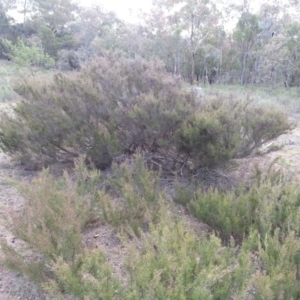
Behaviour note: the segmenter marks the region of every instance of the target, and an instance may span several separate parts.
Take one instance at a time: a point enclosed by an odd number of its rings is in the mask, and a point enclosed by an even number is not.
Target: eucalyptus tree
[[[154,25],[153,28],[157,34],[172,36],[171,42],[182,40],[181,46],[183,47],[181,51],[185,52],[188,56],[188,63],[190,66],[189,78],[191,83],[193,83],[195,75],[196,55],[198,48],[203,45],[212,30],[212,29],[216,22],[216,17],[217,17],[215,4],[208,0],[177,0],[173,1],[169,0],[154,0],[154,7],[155,15],[159,17],[159,27]],[[178,59],[180,51],[175,48],[173,54],[176,68],[178,69]]]
[[[202,80],[205,85],[207,83],[212,84],[216,82],[222,82],[223,72],[223,63],[224,49],[226,42],[227,38],[226,33],[221,26],[217,26],[212,28],[204,43],[199,46],[196,51],[195,58],[195,74],[197,77],[197,81]]]
[[[68,30],[68,24],[75,19],[75,16],[78,11],[78,7],[73,0],[29,0],[31,7],[31,12],[27,22],[29,23],[32,28],[36,30],[39,37],[42,41],[43,46],[46,52],[52,56],[56,57],[60,49],[65,48],[69,48],[73,46],[72,37]]]
[[[260,30],[261,30],[259,37],[260,46],[256,53],[255,70],[255,75],[260,83],[266,84],[270,84],[275,85],[282,76],[282,59],[285,55],[282,47],[283,43],[282,34],[283,29],[281,20],[284,9],[282,3],[264,3],[262,4],[258,13]]]
[[[47,26],[55,30],[61,30],[64,26],[75,18],[75,13],[77,13],[79,8],[78,7],[74,0],[27,0],[31,6],[32,13],[31,17],[33,20],[37,20]]]
[[[292,22],[286,26],[284,34],[285,36],[283,47],[286,51],[285,52],[285,57],[283,58],[284,66],[285,86],[287,87],[296,86],[300,87],[300,33],[299,35],[300,29],[300,24],[297,22]]]
[[[0,4],[0,58],[5,58],[6,56],[5,57],[6,48],[3,42],[2,41],[3,38],[8,38],[9,32],[11,27],[11,23],[12,19],[7,15],[7,11],[4,4],[3,5],[1,1]]]
[[[253,69],[257,47],[261,47],[260,41],[260,37],[261,29],[259,25],[259,20],[258,16],[247,11],[245,11],[241,16],[234,31],[233,35],[233,39],[235,40],[237,48],[240,54],[241,73],[240,78],[240,84],[242,85],[246,84],[250,82],[250,71]]]
[[[116,43],[116,38],[117,32],[119,27],[123,25],[121,21],[117,18],[115,13],[111,11],[105,11],[102,7],[98,6],[95,6],[87,8],[81,8],[74,22],[70,25],[70,29],[73,35],[74,40],[81,53],[82,59],[87,60],[92,55],[104,49],[109,49],[113,48]]]
[[[195,70],[196,52],[199,47],[203,45],[205,41],[208,37],[213,28],[212,25],[215,16],[212,12],[212,8],[209,2],[210,1],[188,0],[181,10],[182,20],[185,31],[186,30],[188,37],[188,48],[190,53],[191,65],[191,72],[190,76],[192,85],[194,80]]]
[[[163,3],[155,2],[154,8],[149,13],[144,16],[145,23],[150,33],[148,43],[148,56],[156,56],[163,60],[168,71],[177,75],[184,75],[184,68],[186,65],[186,42],[182,37],[182,27],[179,22],[179,13],[175,8],[171,14],[170,14],[172,3],[167,3],[168,2]]]
[[[299,60],[300,56],[300,41],[298,31],[299,33],[300,27],[299,21],[295,16],[297,15],[296,10],[297,6],[295,2],[291,1],[269,1],[271,2],[262,4],[259,14],[259,24],[261,31],[259,36],[261,43],[261,47],[257,51],[260,62],[259,71],[259,78],[263,83],[275,85],[279,83],[287,87],[294,86],[299,86],[300,66]]]
[[[0,37],[7,32],[7,31],[10,26],[11,20],[12,22],[12,18],[7,15],[7,10],[6,10],[4,5],[0,2]]]

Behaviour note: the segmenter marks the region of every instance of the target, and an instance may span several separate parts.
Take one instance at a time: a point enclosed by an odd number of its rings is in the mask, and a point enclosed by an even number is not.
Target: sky
[[[117,16],[122,19],[128,22],[135,22],[135,23],[139,21],[138,15],[142,9],[142,11],[146,11],[150,9],[152,4],[152,0],[75,0],[74,2],[79,4],[83,6],[91,6],[94,4],[102,6],[106,11],[112,11],[116,12]],[[8,15],[12,16],[15,20],[23,20],[23,15],[19,14],[15,10],[11,10]]]
[[[151,8],[152,0],[77,0],[81,5],[86,6],[90,6],[94,4],[101,5],[106,10],[110,10],[115,11],[120,18],[126,21],[131,22],[131,21],[136,22],[138,18],[137,16],[140,10],[145,11],[149,10]]]

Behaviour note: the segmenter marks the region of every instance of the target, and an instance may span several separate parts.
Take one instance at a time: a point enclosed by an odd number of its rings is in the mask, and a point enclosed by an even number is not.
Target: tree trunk
[[[252,80],[252,84],[255,84],[258,77],[258,82],[260,82],[261,81],[259,77],[259,67],[260,57],[256,57],[255,59],[254,66],[254,72]]]
[[[194,82],[194,78],[195,62],[195,54],[193,51],[191,59],[191,84],[195,83]]]
[[[247,53],[245,50],[243,54],[242,67],[241,81],[241,85],[244,85],[246,80],[245,81],[246,73],[246,69],[247,57]]]
[[[191,49],[191,83],[193,86],[194,78],[195,62],[195,58],[194,41],[194,14],[192,14],[191,17],[191,33],[190,37]]]
[[[25,28],[26,16],[27,11],[26,10],[27,4],[27,0],[24,0],[24,4],[23,17],[23,28]]]

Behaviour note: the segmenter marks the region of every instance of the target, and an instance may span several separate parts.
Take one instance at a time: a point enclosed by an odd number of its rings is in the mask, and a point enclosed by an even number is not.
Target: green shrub
[[[176,136],[177,146],[180,152],[187,154],[195,167],[212,167],[225,162],[233,158],[239,158],[247,156],[255,149],[261,146],[263,143],[275,138],[293,126],[288,121],[287,116],[283,111],[266,106],[255,104],[248,99],[245,101],[231,97],[227,97],[216,94],[216,95],[202,102],[199,111],[185,120],[183,125],[177,132]]]
[[[69,175],[65,172],[62,178],[54,179],[47,170],[42,171],[31,183],[17,183],[16,185],[24,198],[24,208],[18,212],[11,213],[9,225],[14,235],[25,243],[22,251],[13,247],[2,240],[2,247],[6,255],[6,264],[10,267],[26,274],[37,281],[46,281],[51,277],[54,281],[50,284],[54,290],[73,290],[72,282],[79,282],[83,280],[82,287],[78,287],[77,295],[83,295],[89,283],[81,278],[90,264],[103,264],[103,270],[98,274],[104,278],[109,269],[105,258],[101,252],[91,252],[82,243],[82,233],[85,227],[92,222],[106,222],[118,227],[122,227],[127,234],[139,236],[142,231],[147,229],[150,222],[155,223],[162,217],[161,213],[162,195],[159,189],[159,177],[147,169],[141,157],[127,165],[114,166],[112,174],[104,175],[92,170],[88,170],[83,159],[77,161],[74,174]],[[35,262],[32,257],[39,257]],[[108,293],[114,291],[109,289]]]
[[[224,191],[213,188],[207,190],[197,189],[192,192],[189,187],[185,188],[179,185],[177,195],[174,200],[187,206],[188,210],[197,218],[210,226],[220,233],[222,237],[228,239],[231,235],[240,242],[253,230],[257,230],[262,237],[268,234],[273,234],[276,228],[280,228],[283,235],[292,230],[300,235],[300,190],[297,184],[289,181],[279,172],[269,169],[267,174],[263,174],[257,170],[256,179],[250,187],[241,186],[233,191]]]
[[[74,48],[74,40],[71,34],[66,33],[67,30],[63,30],[60,34],[55,34],[55,33],[49,26],[45,26],[45,25],[40,24],[38,25],[37,26],[37,34],[42,43],[43,46],[46,52],[57,60],[58,52],[58,51],[62,49],[69,49]]]
[[[86,224],[91,219],[95,218],[95,211],[98,198],[95,188],[99,178],[98,174],[91,171],[87,173],[83,171],[82,161],[77,164],[77,177],[74,182],[66,172],[60,180],[54,180],[48,170],[44,170],[32,183],[18,183],[17,186],[25,200],[24,208],[20,212],[16,212],[11,215],[11,229],[14,235],[28,244],[32,252],[43,256],[37,263],[30,261],[28,262],[10,246],[6,244],[2,244],[7,254],[7,264],[25,273],[37,280],[42,279],[49,271],[49,266],[60,258],[71,266],[76,263],[77,257],[83,254],[82,238],[81,233]]]
[[[213,235],[206,237],[204,234],[197,237],[193,231],[184,223],[175,221],[167,215],[164,219],[156,225],[151,227],[150,234],[146,234],[142,236],[142,247],[131,246],[127,263],[127,268],[130,275],[130,291],[125,299],[230,299],[230,296],[241,294],[240,293],[251,272],[249,255],[239,256],[237,249],[234,245],[223,247],[220,239]]]
[[[71,160],[83,154],[99,168],[103,169],[110,166],[113,158],[123,153],[135,153],[141,151],[169,151],[173,144],[173,137],[174,133],[183,120],[191,113],[194,103],[191,95],[183,91],[179,80],[166,73],[162,64],[157,61],[148,62],[141,59],[126,59],[110,53],[94,61],[80,71],[66,74],[57,74],[50,78],[45,75],[19,81],[14,89],[25,99],[15,107],[15,117],[5,116],[1,122],[1,147],[23,162],[45,165],[54,161]]]
[[[269,279],[269,286],[273,293],[273,299],[278,299],[281,297],[284,299],[297,299],[300,295],[300,288],[298,283],[299,279],[300,263],[300,240],[296,237],[294,232],[290,231],[287,235],[283,235],[279,228],[274,232],[274,236],[266,236],[261,244],[259,248],[260,263],[265,272],[265,277]],[[258,284],[258,294],[262,294],[266,287]]]
[[[43,50],[39,48],[34,46],[30,47],[25,44],[24,40],[20,39],[19,38],[16,44],[14,44],[11,41],[3,39],[2,42],[9,51],[8,56],[19,66],[24,67],[37,66],[41,66],[46,68],[50,68],[54,66],[55,62],[53,58],[43,52]]]
[[[76,268],[71,268],[69,264],[62,260],[57,261],[53,266],[52,270],[56,276],[55,280],[51,280],[45,283],[43,288],[53,296],[57,297],[61,296],[64,299],[63,295],[67,294],[75,296],[75,299],[123,299],[123,289],[119,280],[112,275],[112,269],[106,258],[106,255],[100,249],[85,251],[85,255],[78,260]]]
[[[100,196],[101,213],[104,221],[119,227],[126,228],[132,230],[135,235],[139,236],[142,229],[147,227],[149,223],[158,221],[161,217],[160,207],[163,195],[164,194],[160,191],[159,182],[160,180],[158,175],[151,171],[148,171],[144,163],[143,159],[140,157],[131,162],[131,166],[130,168],[125,164],[120,166],[114,165],[112,177],[108,178],[108,182],[109,191],[105,195],[109,194],[110,197]]]
[[[282,112],[253,104],[249,102],[217,95],[198,105],[194,94],[183,89],[181,81],[177,78],[167,74],[162,63],[155,60],[149,62],[139,58],[133,59],[124,58],[115,53],[106,53],[103,57],[99,57],[77,72],[59,73],[50,76],[46,74],[18,80],[15,85],[15,91],[25,99],[15,107],[13,116],[3,115],[0,124],[0,144],[2,149],[12,155],[22,163],[36,167],[45,166],[53,162],[71,160],[83,154],[98,168],[104,169],[110,166],[114,158],[122,154],[147,153],[149,164],[173,173],[183,169],[192,164],[196,168],[205,166],[212,167],[236,157],[243,157],[265,142],[279,135],[290,127],[286,117]]]
[[[247,188],[243,187],[231,192],[223,192],[214,190],[189,192],[182,189],[179,195],[190,211],[226,238],[226,244],[214,234],[196,231],[186,222],[182,221],[166,200],[166,196],[161,190],[159,176],[146,168],[143,157],[118,165],[114,165],[111,172],[104,174],[86,168],[83,158],[77,161],[75,172],[71,175],[64,173],[63,177],[54,179],[46,169],[30,183],[16,184],[26,201],[21,210],[10,215],[12,232],[20,241],[17,246],[12,246],[3,241],[1,245],[7,265],[24,273],[39,282],[52,298],[64,300],[67,295],[79,299],[246,299],[295,299],[299,298],[300,244],[300,199],[299,188],[276,172],[265,175],[258,170],[253,185]],[[116,277],[103,249],[83,245],[83,230],[92,222],[100,227],[104,221],[122,229],[117,231],[124,254],[122,258],[125,274],[123,278]]]
[[[9,79],[5,78],[2,77],[0,80],[0,99],[1,103],[3,101],[12,100],[15,95],[13,92],[13,90],[10,84]]]
[[[245,253],[252,251],[252,267],[254,271],[248,281],[248,285],[250,289],[254,299],[260,300],[267,299],[298,299],[300,295],[299,282],[299,265],[300,241],[298,236],[292,231],[284,235],[278,227],[272,235],[266,235],[262,238],[256,230],[252,231],[250,237],[244,241],[241,251]]]

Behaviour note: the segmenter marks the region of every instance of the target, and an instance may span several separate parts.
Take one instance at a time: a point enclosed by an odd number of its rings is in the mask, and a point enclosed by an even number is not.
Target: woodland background
[[[245,1],[235,4],[229,1],[174,1],[160,0],[154,1],[153,9],[142,15],[140,24],[127,23],[117,18],[114,12],[109,12],[100,6],[80,7],[70,0],[59,1],[19,0],[0,1],[0,58],[7,59],[8,47],[1,39],[6,39],[15,44],[21,38],[29,46],[37,47],[54,59],[58,68],[78,68],[78,61],[87,61],[91,56],[100,54],[105,49],[121,51],[127,57],[141,56],[147,59],[160,58],[165,64],[168,72],[181,76],[190,83],[213,84],[267,85],[271,86],[278,85],[289,87],[299,86],[299,64],[300,56],[299,19],[300,9],[298,1],[262,1],[255,8],[251,8],[251,1]],[[20,13],[18,21],[13,19],[8,14],[13,8]]]

